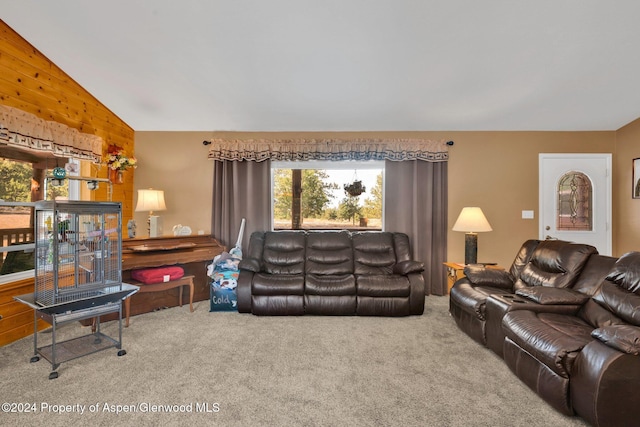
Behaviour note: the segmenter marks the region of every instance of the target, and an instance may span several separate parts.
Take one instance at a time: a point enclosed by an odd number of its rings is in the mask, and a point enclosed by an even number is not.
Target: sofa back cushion
[[[393,233],[387,232],[359,232],[352,235],[354,263],[354,273],[357,275],[369,275],[392,274],[393,266],[396,262],[396,256],[394,248],[394,242]]]
[[[409,238],[407,234],[398,232],[394,232],[393,235],[394,248],[396,259],[396,263],[399,263],[403,261],[408,261],[413,260],[410,245]]]
[[[601,285],[613,267],[618,258],[596,254],[590,256],[572,288],[574,290],[590,296],[595,295],[600,289]]]
[[[625,322],[608,309],[604,307],[591,298],[581,308],[578,313],[578,317],[579,317],[590,325],[595,329],[612,325],[625,324]]]
[[[620,257],[615,263],[607,275],[607,280],[611,281],[623,289],[634,293],[640,295],[640,252],[629,252]]]
[[[289,275],[304,274],[306,238],[306,233],[302,231],[274,231],[272,232],[266,232],[264,238],[264,245],[262,255],[263,267],[263,271],[269,274]]]
[[[353,273],[353,254],[351,236],[348,231],[343,231],[335,232],[329,231],[327,232],[309,232],[307,236],[306,245],[306,256],[305,271],[307,274],[328,275],[340,275]]]
[[[514,260],[509,270],[510,275],[515,279],[519,277],[522,271],[529,261],[535,249],[541,241],[532,239],[524,242]]]
[[[609,273],[600,290],[593,298],[597,303],[623,320],[636,326],[640,326],[640,252],[631,252],[622,256],[615,264]]]
[[[572,286],[591,255],[598,253],[594,246],[583,244],[577,244],[556,240],[546,240],[540,242],[535,249],[529,261],[522,270],[514,285],[515,290],[528,286],[549,286],[563,288]]]
[[[262,260],[262,256],[264,247],[265,231],[256,231],[251,234],[248,247],[248,250],[244,251],[243,256],[245,258],[251,258],[259,261],[260,263]]]

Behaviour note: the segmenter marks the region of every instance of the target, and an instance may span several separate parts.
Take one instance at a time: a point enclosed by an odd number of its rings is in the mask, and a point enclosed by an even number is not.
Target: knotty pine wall
[[[114,114],[106,107],[0,19],[0,103],[31,113],[43,119],[62,123],[81,132],[100,136],[104,140],[103,155],[110,143],[123,147],[127,154],[134,155],[134,130]],[[13,300],[13,296],[26,293],[33,292],[33,278],[12,283],[0,284],[0,346],[4,345],[33,333],[33,310],[24,305]],[[113,186],[112,200],[121,202],[123,207],[123,224],[133,217],[133,170],[128,170],[125,174],[125,183]],[[82,175],[104,178],[108,175],[106,165],[99,165],[83,162]],[[101,201],[107,200],[107,185],[101,184],[99,190],[93,192],[83,191],[83,199]],[[48,326],[40,321],[39,328]]]
[[[124,148],[127,155],[134,155],[134,130],[88,92],[0,19],[0,103],[29,112],[43,119],[62,123],[81,132],[99,136],[104,140],[103,155],[110,143]],[[120,185],[113,185],[113,195],[112,200],[121,202],[123,207],[123,224],[133,217],[133,170],[127,170],[125,174],[125,182]],[[82,175],[108,178],[106,165],[87,164],[83,167]],[[99,190],[85,193],[92,200],[103,201],[107,200],[107,185],[101,184]]]

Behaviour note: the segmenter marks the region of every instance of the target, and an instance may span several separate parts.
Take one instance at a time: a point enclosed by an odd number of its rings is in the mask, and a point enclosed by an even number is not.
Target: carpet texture
[[[36,363],[28,363],[33,351],[33,338],[29,337],[0,348],[1,402],[15,403],[10,409],[30,409],[30,413],[0,413],[0,426],[65,426],[75,422],[96,426],[122,425],[149,426],[165,425],[272,426],[584,426],[582,419],[566,417],[556,412],[518,380],[495,354],[475,343],[458,329],[448,313],[448,297],[427,297],[425,315],[401,318],[351,317],[260,317],[239,313],[209,312],[208,301],[197,302],[191,314],[187,305],[133,317],[129,328],[123,329],[123,347],[128,353],[120,358],[114,348],[60,364],[58,379],[48,380],[51,364],[43,359]],[[74,322],[58,329],[58,340],[87,333],[91,330]],[[103,332],[117,336],[117,321],[103,324]],[[40,334],[39,346],[49,339],[50,334]]]

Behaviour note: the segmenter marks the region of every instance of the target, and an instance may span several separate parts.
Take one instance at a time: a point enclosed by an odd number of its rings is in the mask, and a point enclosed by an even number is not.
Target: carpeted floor
[[[31,413],[0,413],[0,425],[21,426],[41,425],[60,426],[76,423],[98,426],[117,425],[314,426],[584,426],[580,418],[568,418],[557,413],[519,381],[496,355],[475,343],[458,329],[448,314],[448,298],[428,296],[424,316],[400,318],[336,317],[260,317],[235,313],[209,312],[208,300],[196,303],[194,314],[186,307],[169,309],[134,317],[123,333],[123,347],[129,354],[118,358],[116,349],[110,349],[61,364],[58,370],[60,378],[48,380],[51,365],[45,359],[30,364],[34,340],[30,337],[0,348],[1,401],[15,404],[8,409],[29,409]],[[61,328],[58,339],[88,333],[89,329],[74,322]],[[117,335],[117,321],[102,326],[105,333]],[[49,338],[45,332],[40,343]]]

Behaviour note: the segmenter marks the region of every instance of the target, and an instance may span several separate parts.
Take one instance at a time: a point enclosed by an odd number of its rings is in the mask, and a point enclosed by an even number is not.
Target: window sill
[[[14,282],[31,278],[35,277],[35,270],[28,270],[26,271],[8,274],[0,276],[0,285]]]

